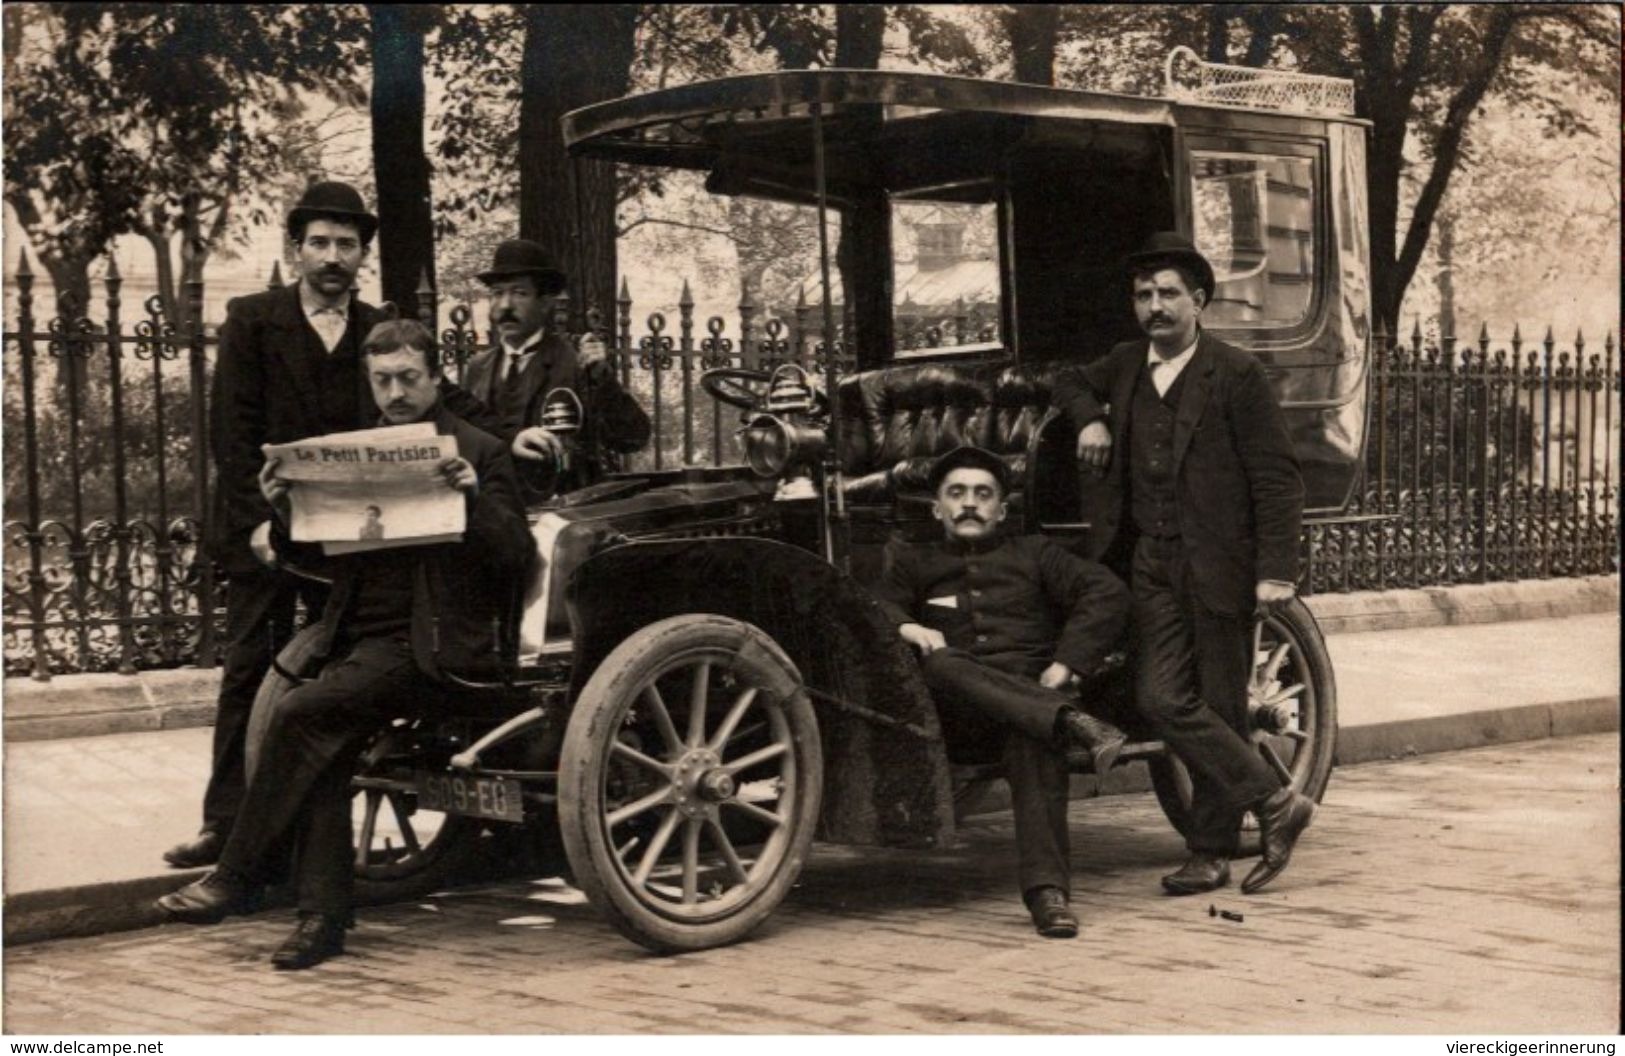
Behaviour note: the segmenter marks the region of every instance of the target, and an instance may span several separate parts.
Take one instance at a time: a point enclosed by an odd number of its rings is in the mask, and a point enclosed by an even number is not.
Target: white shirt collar
[[[1165,367],[1170,368],[1173,376],[1177,375],[1191,359],[1198,345],[1200,335],[1198,334],[1187,347],[1176,356],[1170,359],[1164,359],[1156,350],[1154,345],[1148,344],[1147,355],[1148,365],[1154,368]]]
[[[1150,377],[1159,396],[1165,396],[1192,359],[1199,340],[1199,336],[1178,355],[1170,359],[1165,359],[1158,354],[1154,346],[1148,346],[1147,359]]]
[[[545,327],[536,331],[520,346],[516,348],[507,344],[506,340],[502,340],[501,344],[505,355],[512,357],[521,357],[526,356],[536,351],[544,337]]]
[[[299,295],[302,309],[306,317],[314,321],[317,316],[325,314],[336,314],[347,318],[352,296],[348,291],[337,305],[331,306],[324,304],[313,295],[307,285],[302,280],[299,284]]]

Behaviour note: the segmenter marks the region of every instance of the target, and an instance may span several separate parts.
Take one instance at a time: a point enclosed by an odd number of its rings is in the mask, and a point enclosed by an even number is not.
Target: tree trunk
[[[606,324],[614,312],[616,260],[615,232],[616,176],[613,164],[595,161],[572,162],[565,150],[560,119],[570,110],[625,94],[629,90],[638,12],[636,5],[528,5],[524,8],[525,34],[521,72],[522,94],[519,124],[519,217],[521,237],[538,241],[553,255],[572,282],[572,326],[583,329],[587,307],[599,309]]]
[[[834,65],[839,68],[864,69],[878,69],[882,55],[886,16],[884,5],[842,4],[836,6],[836,37]]]
[[[371,97],[372,142],[380,224],[378,252],[383,298],[396,304],[404,318],[417,316],[419,282],[425,277],[434,285],[434,240],[429,162],[425,147],[424,41],[430,16],[418,5],[369,4],[372,27],[373,85]]]
[[[1006,21],[1012,52],[1015,80],[1019,82],[1054,86],[1054,65],[1058,39],[1059,7],[1048,4],[1016,5],[1008,15]]]

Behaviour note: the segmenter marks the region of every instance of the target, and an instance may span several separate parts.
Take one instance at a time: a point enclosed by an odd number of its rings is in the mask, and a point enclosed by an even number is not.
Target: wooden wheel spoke
[[[669,752],[675,755],[681,752],[683,745],[657,686],[652,682],[640,693],[640,700],[646,705],[651,716],[656,724]]]
[[[389,794],[388,799],[402,837],[409,852],[415,855],[421,853],[422,849],[409,815],[405,811],[403,805],[403,797],[399,794]]]
[[[1273,651],[1262,675],[1260,681],[1265,683],[1277,681],[1281,667],[1290,652],[1290,643],[1283,642]]]
[[[1302,683],[1297,683],[1283,689],[1279,689],[1272,693],[1264,703],[1271,705],[1279,704],[1295,700],[1307,687]]]
[[[712,838],[735,880],[742,884],[749,881],[748,873],[738,855],[723,827],[717,819],[711,818],[707,822]]]
[[[1285,784],[1291,785],[1293,781],[1293,775],[1273,746],[1266,741],[1259,742],[1259,748],[1265,759],[1280,777]]]
[[[633,877],[634,883],[638,886],[645,886],[661,855],[664,851],[682,818],[680,812],[674,808],[669,811],[651,840]]]
[[[782,743],[774,743],[731,762],[726,763],[720,768],[732,776],[762,763],[786,754],[789,749],[789,745]]]
[[[776,827],[782,824],[784,819],[780,815],[766,810],[752,803],[737,799],[731,799],[723,802],[722,806],[735,809],[766,824]]]
[[[382,791],[375,789],[368,789],[364,792],[365,806],[361,831],[356,846],[356,866],[364,868],[369,864],[371,847],[375,832],[378,813],[382,798]]]
[[[682,859],[682,902],[686,905],[693,905],[697,898],[699,866],[699,841],[702,824],[701,818],[688,818],[684,831]]]
[[[720,754],[759,692],[758,687],[749,687],[742,692],[731,707],[708,746],[711,750]]]
[[[645,812],[669,801],[671,797],[670,787],[663,787],[631,803],[621,807],[608,815],[606,819],[607,827],[612,830],[621,824]]]
[[[705,742],[705,727],[708,704],[711,664],[709,660],[700,662],[695,666],[690,697],[689,734],[687,745],[691,747],[701,747]]]
[[[656,773],[669,780],[672,773],[671,767],[641,752],[629,745],[617,740],[612,743],[612,754]]]

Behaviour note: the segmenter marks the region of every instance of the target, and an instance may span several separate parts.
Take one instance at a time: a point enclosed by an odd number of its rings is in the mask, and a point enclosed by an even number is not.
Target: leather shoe
[[[251,913],[260,908],[261,891],[258,885],[226,876],[216,870],[193,883],[158,899],[155,905],[172,919],[188,923],[207,924],[217,923],[230,915]]]
[[[217,830],[205,829],[194,839],[175,845],[161,855],[165,862],[176,868],[197,868],[217,864],[225,842],[225,837]]]
[[[1245,894],[1252,894],[1263,888],[1286,868],[1297,840],[1310,823],[1316,810],[1316,804],[1312,799],[1290,789],[1284,788],[1261,802],[1256,809],[1260,831],[1261,859],[1242,882],[1241,891]]]
[[[271,962],[278,970],[300,970],[312,967],[329,958],[344,953],[346,918],[325,914],[301,914],[295,931],[272,955]]]
[[[1026,900],[1035,928],[1040,935],[1047,938],[1075,938],[1079,930],[1078,920],[1069,907],[1069,901],[1065,892],[1055,886],[1041,886],[1028,893]]]
[[[1174,873],[1162,877],[1161,883],[1166,892],[1173,895],[1186,895],[1203,893],[1215,890],[1228,884],[1230,879],[1230,868],[1228,858],[1197,852],[1193,852],[1181,868]]]
[[[1091,755],[1094,774],[1103,779],[1114,763],[1128,740],[1126,735],[1116,727],[1076,708],[1065,708],[1060,714],[1058,722],[1062,735],[1071,743],[1087,749]]]

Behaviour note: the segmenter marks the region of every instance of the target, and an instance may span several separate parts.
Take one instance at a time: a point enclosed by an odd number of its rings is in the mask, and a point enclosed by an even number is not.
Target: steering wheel
[[[700,384],[706,393],[720,402],[748,412],[765,403],[770,376],[767,372],[759,370],[727,367],[707,370],[700,376]]]
[[[772,376],[769,372],[752,369],[730,367],[707,370],[700,377],[700,384],[706,393],[721,402],[747,412],[763,409],[766,405]],[[812,409],[815,414],[822,414],[829,408],[826,394],[813,387],[812,392]]]

